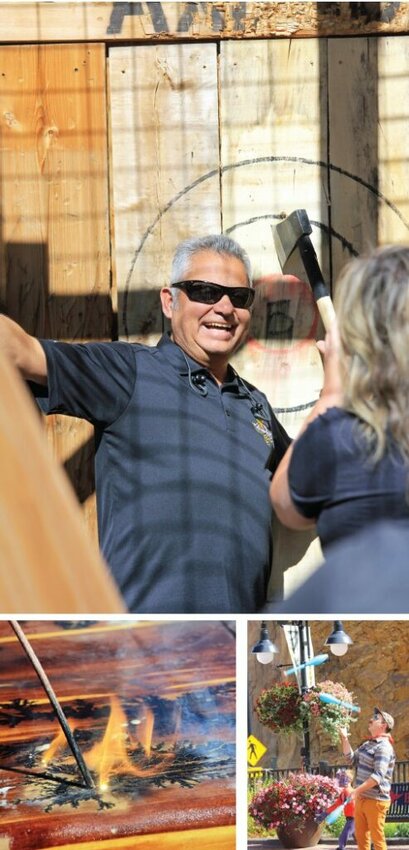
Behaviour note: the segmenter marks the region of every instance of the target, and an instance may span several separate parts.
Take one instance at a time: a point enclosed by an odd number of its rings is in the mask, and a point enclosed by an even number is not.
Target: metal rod
[[[84,783],[79,781],[62,775],[57,777],[51,773],[44,771],[36,771],[16,766],[2,761],[0,766],[1,770],[4,770],[38,778],[46,780],[65,784],[71,786],[84,789]]]
[[[64,713],[48,678],[38,658],[18,622],[11,619],[9,622],[19,641],[27,655],[46,693],[55,712],[68,744],[81,774],[87,787],[93,789],[95,788],[95,783],[86,765],[80,750],[71,731]]]

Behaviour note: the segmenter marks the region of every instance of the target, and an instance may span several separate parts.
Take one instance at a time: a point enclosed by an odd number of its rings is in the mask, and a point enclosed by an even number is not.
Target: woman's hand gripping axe
[[[279,222],[273,229],[273,236],[278,258],[283,274],[294,274],[300,277],[299,271],[300,261],[310,285],[326,332],[335,318],[335,313],[332,301],[322,275],[314,248],[309,237],[312,230],[306,210],[298,209]]]

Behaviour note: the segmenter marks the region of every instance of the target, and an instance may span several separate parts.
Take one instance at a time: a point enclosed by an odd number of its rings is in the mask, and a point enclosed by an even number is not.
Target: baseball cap
[[[390,714],[385,711],[384,711],[377,707],[375,707],[373,712],[380,714],[387,725],[388,729],[388,730],[392,730],[394,726],[394,719]]]

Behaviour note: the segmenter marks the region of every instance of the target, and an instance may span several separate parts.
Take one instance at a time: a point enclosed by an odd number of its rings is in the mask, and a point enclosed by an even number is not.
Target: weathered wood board
[[[0,612],[9,613],[25,612],[34,614],[63,612],[82,613],[123,612],[125,608],[106,566],[100,557],[95,542],[91,540],[73,492],[63,472],[53,457],[41,427],[38,412],[20,377],[2,356],[0,362],[0,392],[2,400],[0,411]]]
[[[345,241],[332,237],[332,252],[334,271],[339,270],[350,256],[377,243],[378,233],[378,198],[375,190],[378,185],[380,163],[378,159],[378,73],[377,59],[379,39],[344,39],[329,41],[329,85],[330,159],[331,224],[335,232],[341,235]]]
[[[334,268],[339,269],[351,254],[369,249],[379,243],[407,241],[409,234],[409,207],[406,189],[409,175],[407,157],[401,143],[409,129],[409,113],[406,106],[409,87],[409,47],[406,38],[392,39],[352,39],[330,40],[328,46],[329,60],[329,118],[331,129],[330,154],[330,184],[332,207],[331,220],[333,231],[343,236],[344,243],[332,236],[332,253]]]
[[[252,261],[257,293],[249,339],[234,359],[235,366],[242,375],[266,393],[281,422],[291,436],[295,436],[319,395],[323,377],[322,363],[315,341],[322,336],[322,328],[309,284],[281,277],[272,230],[282,215],[305,207],[314,226],[313,240],[325,274],[329,270],[328,246],[327,127],[325,107],[326,54],[319,40],[310,39],[291,43],[275,40],[258,42],[251,47],[244,42],[226,42],[221,44],[221,103],[220,107],[223,215],[223,227],[246,248]],[[276,522],[274,529],[274,560],[269,592],[270,597],[280,596],[286,590],[285,575],[288,570],[300,561],[312,539],[312,534],[293,535]],[[301,579],[306,575],[307,567],[302,564],[299,569]],[[321,560],[313,551],[313,564]]]
[[[235,811],[235,642],[230,630],[218,621],[117,621],[28,621],[20,623],[49,678],[96,785],[95,791],[80,784],[74,759],[57,730],[54,713],[34,671],[6,621],[0,624],[1,669],[0,738],[0,797],[1,801],[0,838],[8,840],[8,850],[38,850],[54,846],[93,847],[217,847],[233,850]],[[136,844],[125,844],[132,836]]]
[[[372,2],[357,3],[335,2],[331,3],[293,2],[215,2],[121,2],[60,2],[20,2],[0,5],[0,27],[3,41],[33,42],[77,40],[100,40],[108,42],[124,39],[131,41],[178,39],[189,39],[262,38],[274,36],[280,38],[315,37],[319,36],[405,33],[409,31],[409,16],[408,3]]]
[[[322,381],[322,365],[315,343],[319,330],[317,313],[309,286],[275,279],[272,275],[280,271],[273,240],[272,228],[280,219],[281,212],[287,214],[298,208],[306,208],[312,221],[318,221],[323,227],[315,230],[314,239],[323,267],[327,269],[327,207],[325,203],[327,174],[325,158],[327,131],[320,92],[326,76],[325,61],[318,40],[306,40],[290,45],[286,42],[270,40],[253,44],[250,51],[246,42],[221,44],[221,98],[220,115],[223,215],[223,227],[245,247],[251,258],[259,296],[254,315],[249,343],[234,358],[239,372],[266,392],[281,421],[292,436],[296,434],[306,414],[318,396]]]
[[[409,238],[409,196],[407,189],[409,182],[409,164],[406,148],[403,142],[409,131],[409,41],[406,37],[386,38],[378,39],[378,114],[379,118],[378,135],[379,189],[381,193],[381,201],[378,211],[379,233],[384,243],[393,242],[407,242]]]
[[[2,197],[2,223],[0,264],[2,275],[0,298],[9,314],[23,325],[27,331],[40,336],[75,340],[111,338],[110,268],[107,169],[107,118],[105,88],[105,58],[103,45],[65,45],[1,47],[0,52],[0,178]],[[49,424],[49,434],[57,456],[65,462],[72,475],[81,501],[85,503],[90,529],[96,534],[92,490],[92,455],[89,444],[93,430],[83,422],[59,419]]]
[[[202,45],[174,45],[131,48],[123,46],[109,52],[113,205],[115,216],[115,264],[118,298],[119,337],[147,342],[156,342],[161,326],[158,290],[168,283],[171,259],[177,244],[187,236],[220,231],[220,202],[218,142],[217,67],[216,46]]]

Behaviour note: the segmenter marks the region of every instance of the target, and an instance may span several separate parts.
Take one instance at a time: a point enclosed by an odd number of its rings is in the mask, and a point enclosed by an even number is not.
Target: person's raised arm
[[[47,384],[47,363],[45,353],[39,341],[34,337],[25,332],[19,325],[8,317],[0,314],[0,352],[6,356],[18,370],[24,379],[45,385]]]
[[[343,755],[349,759],[351,759],[353,755],[354,751],[350,743],[347,730],[344,726],[339,729],[339,734],[342,750]]]
[[[337,325],[335,321],[326,335],[325,342],[316,343],[324,357],[324,381],[321,393],[311,412],[304,422],[297,437],[305,430],[310,422],[332,406],[340,406],[342,402],[342,394],[339,364],[339,337]],[[288,478],[288,472],[293,450],[293,444],[291,444],[281,461],[273,477],[270,487],[270,497],[275,512],[279,520],[285,525],[296,530],[301,530],[313,527],[316,521],[304,517],[296,508],[291,497]]]

